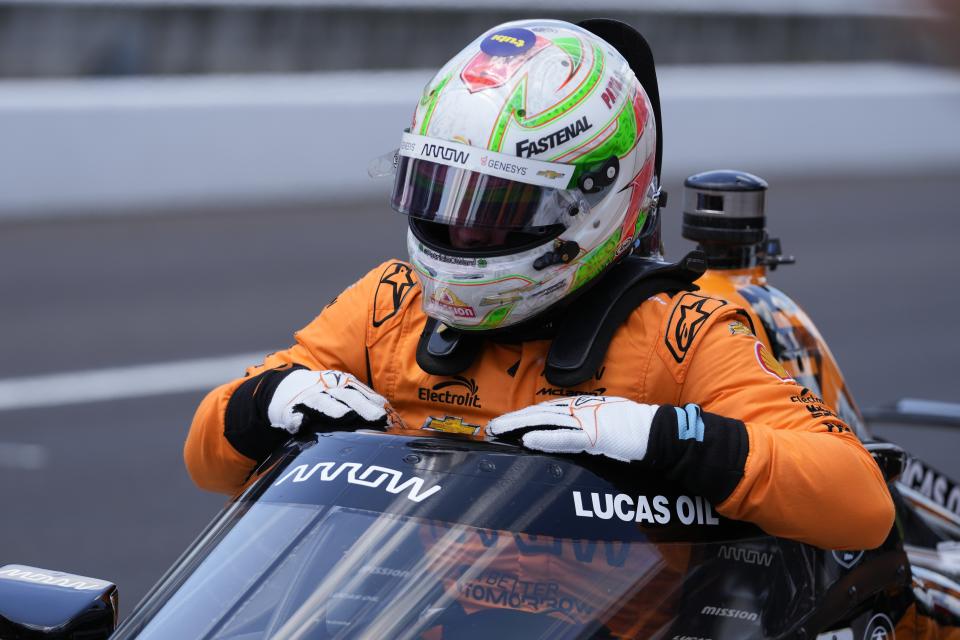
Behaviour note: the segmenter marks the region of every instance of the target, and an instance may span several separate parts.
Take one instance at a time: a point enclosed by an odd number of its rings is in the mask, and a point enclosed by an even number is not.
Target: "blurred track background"
[[[21,563],[109,579],[119,584],[126,614],[226,500],[193,488],[179,454],[194,409],[207,388],[238,374],[260,354],[283,347],[336,293],[387,256],[404,256],[404,220],[385,204],[387,185],[366,179],[366,162],[393,147],[429,72],[481,31],[505,19],[538,15],[575,19],[603,14],[626,19],[648,35],[660,62],[665,134],[665,243],[672,258],[693,247],[679,234],[683,177],[699,170],[736,167],[769,178],[768,227],[799,263],[775,271],[771,281],[802,303],[826,336],[861,407],[882,405],[904,396],[957,402],[960,347],[956,275],[960,267],[957,183],[960,172],[960,75],[956,70],[956,23],[938,7],[874,0],[831,2],[602,2],[588,15],[571,3],[473,6],[407,0],[343,3],[303,0],[283,2],[48,1],[43,3],[0,1],[0,564]],[[956,478],[960,433],[946,429],[885,427],[877,430]]]

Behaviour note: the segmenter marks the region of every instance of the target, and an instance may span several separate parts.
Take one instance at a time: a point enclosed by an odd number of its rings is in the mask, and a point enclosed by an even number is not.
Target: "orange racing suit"
[[[239,489],[267,450],[251,453],[246,436],[227,423],[228,406],[235,391],[256,376],[293,364],[315,370],[334,369],[351,373],[385,397],[408,426],[473,433],[493,417],[559,396],[592,394],[624,397],[642,403],[680,406],[695,402],[706,412],[727,418],[707,431],[734,424],[745,436],[735,483],[714,502],[716,511],[727,517],[753,522],[769,534],[834,549],[876,548],[886,538],[893,520],[893,505],[881,472],[854,433],[815,396],[795,382],[743,322],[743,310],[725,301],[690,292],[657,295],[640,304],[615,333],[601,367],[590,381],[573,389],[551,386],[543,375],[549,340],[510,343],[487,340],[476,360],[458,376],[442,377],[427,374],[416,364],[415,353],[426,319],[420,304],[421,291],[412,267],[401,261],[387,261],[340,294],[308,326],[295,334],[296,345],[272,354],[241,377],[212,390],[199,405],[185,445],[185,462],[194,481],[202,488],[225,493]],[[705,489],[712,473],[729,475],[732,470],[705,456],[684,457],[691,477],[701,477]],[[274,444],[285,433],[264,424],[256,428],[274,433]]]

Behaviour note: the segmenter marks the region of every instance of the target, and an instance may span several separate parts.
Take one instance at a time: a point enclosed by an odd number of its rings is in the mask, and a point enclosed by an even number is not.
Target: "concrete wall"
[[[372,181],[365,172],[371,159],[394,148],[430,71],[263,76],[94,80],[8,81],[0,84],[0,217],[174,210],[188,206],[228,207],[255,204],[320,202],[375,197],[387,191],[389,180]],[[960,74],[915,67],[880,65],[663,67],[661,73],[665,138],[664,173],[670,181],[707,168],[736,167],[763,175],[902,174],[948,173],[960,168]]]
[[[481,32],[501,22],[526,17],[553,17],[575,21],[598,16],[618,18],[635,26],[647,36],[660,64],[858,61],[940,62],[946,58],[937,35],[937,23],[921,2],[885,0],[651,0],[643,2],[608,0],[587,3],[571,0],[531,1],[519,5],[501,0],[486,2],[445,2],[425,0],[338,2],[327,0],[221,0],[170,1],[158,0],[54,0],[23,2],[0,0],[0,76],[11,77],[331,71],[353,69],[428,68],[446,59]]]

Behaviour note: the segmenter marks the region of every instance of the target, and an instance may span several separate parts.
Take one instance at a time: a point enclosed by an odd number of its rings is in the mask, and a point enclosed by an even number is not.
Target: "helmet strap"
[[[416,360],[421,369],[427,373],[438,376],[452,376],[460,373],[471,366],[481,349],[483,342],[483,335],[460,331],[446,326],[437,319],[428,317],[421,335],[416,352]]]

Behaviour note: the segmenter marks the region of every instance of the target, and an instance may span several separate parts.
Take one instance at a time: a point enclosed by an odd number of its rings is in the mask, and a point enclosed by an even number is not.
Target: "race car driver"
[[[220,492],[235,492],[269,453],[299,429],[325,430],[405,426],[509,438],[531,449],[556,453],[588,453],[646,466],[713,502],[720,515],[753,522],[771,534],[834,549],[873,549],[885,540],[893,519],[892,501],[878,467],[850,429],[827,409],[811,413],[806,393],[744,328],[742,312],[727,301],[697,294],[661,261],[658,222],[658,99],[640,36],[621,23],[589,21],[581,27],[551,19],[505,23],[483,34],[452,59],[427,84],[396,154],[392,207],[408,217],[408,261],[390,260],[376,267],[325,307],[317,318],[295,335],[297,343],[209,393],[198,408],[185,447],[185,461],[198,486]],[[637,256],[657,275],[644,280]]]

